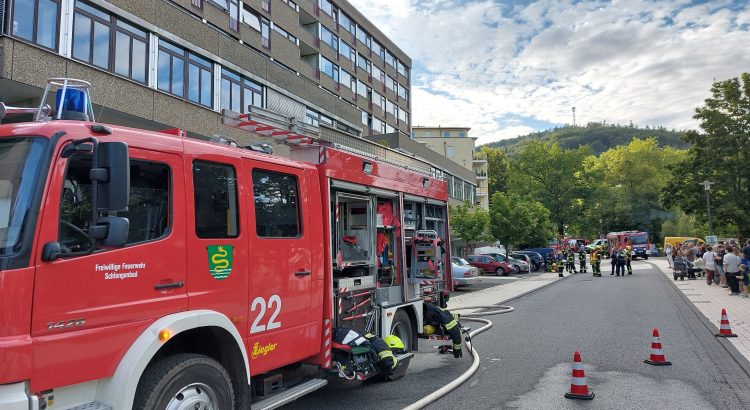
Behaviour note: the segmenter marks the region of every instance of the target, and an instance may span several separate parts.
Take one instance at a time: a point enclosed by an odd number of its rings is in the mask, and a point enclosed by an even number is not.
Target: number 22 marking
[[[266,304],[266,300],[262,297],[256,297],[251,304],[251,312],[255,312],[258,308],[260,312],[256,317],[253,322],[249,333],[258,333],[263,331],[276,329],[281,327],[281,323],[275,321],[281,310],[281,298],[277,295],[272,295],[268,300],[268,304]],[[275,305],[275,310],[271,315],[266,325],[259,324],[265,315],[267,306],[272,309]]]

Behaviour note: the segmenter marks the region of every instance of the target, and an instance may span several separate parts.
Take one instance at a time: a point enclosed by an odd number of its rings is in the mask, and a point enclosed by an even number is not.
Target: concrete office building
[[[473,203],[485,209],[489,209],[488,183],[487,176],[488,164],[486,158],[476,152],[476,138],[469,136],[470,128],[458,127],[429,127],[415,126],[412,130],[412,136],[414,140],[425,145],[434,151],[467,169],[473,173],[476,181],[468,196],[464,195],[464,200],[469,200]],[[448,181],[449,191],[451,190],[451,185],[456,185]]]
[[[219,133],[244,145],[254,142],[272,142],[263,132],[251,132],[222,125],[222,108],[249,114],[257,121],[348,146],[368,154],[407,164],[425,173],[430,173],[430,165],[379,146],[362,137],[387,133],[410,136],[410,58],[345,0],[37,0],[0,0],[0,100],[12,106],[37,106],[45,80],[55,77],[79,78],[93,83],[92,98],[98,121],[151,129],[182,128],[192,137],[206,138]],[[274,147],[279,155],[288,152],[282,145]],[[29,120],[22,116],[5,119],[10,121]]]

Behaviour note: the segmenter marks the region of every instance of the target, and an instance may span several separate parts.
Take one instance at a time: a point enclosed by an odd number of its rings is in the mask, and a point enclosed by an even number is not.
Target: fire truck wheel
[[[144,373],[137,388],[133,409],[141,410],[152,409],[179,410],[192,410],[196,409],[205,410],[231,409],[235,407],[233,390],[230,377],[224,368],[216,361],[206,356],[194,354],[177,354],[163,359],[150,366]]]
[[[409,315],[404,310],[401,309],[397,310],[391,325],[391,332],[389,333],[399,337],[403,343],[404,348],[407,352],[412,350],[413,331]],[[400,379],[406,372],[408,368],[408,362],[404,365],[400,365],[395,373],[386,377],[387,380],[391,381]]]

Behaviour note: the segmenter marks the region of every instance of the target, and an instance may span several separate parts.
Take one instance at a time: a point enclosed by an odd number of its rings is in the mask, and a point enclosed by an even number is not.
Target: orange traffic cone
[[[580,354],[577,350],[574,354],[574,361],[572,371],[572,380],[570,390],[571,391],[565,394],[566,399],[567,398],[575,399],[590,400],[594,398],[594,393],[589,391],[581,359]]]
[[[658,366],[671,365],[672,363],[665,360],[665,356],[663,353],[662,346],[659,339],[659,333],[657,328],[654,328],[652,335],[651,353],[649,359],[644,360],[644,362],[649,364]]]
[[[737,337],[737,335],[732,332],[729,322],[725,307],[722,311],[719,333],[715,334],[716,337]]]

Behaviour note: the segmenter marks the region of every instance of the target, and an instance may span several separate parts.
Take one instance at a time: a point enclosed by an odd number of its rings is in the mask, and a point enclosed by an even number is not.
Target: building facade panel
[[[299,13],[287,5],[279,1],[275,1],[273,4],[273,8],[271,14],[272,21],[289,33],[299,38],[302,33],[305,29],[301,27],[299,19]]]
[[[295,118],[300,120],[305,118],[306,112],[306,106],[274,90],[270,89],[267,92],[267,109],[291,118]]]
[[[13,51],[13,56],[10,62],[12,69],[10,77],[13,80],[21,83],[38,87],[43,87],[47,79],[63,77],[67,75],[67,60],[33,46],[32,46],[19,41],[14,44]]]
[[[299,65],[300,61],[299,56],[299,48],[296,43],[291,42],[288,38],[279,33],[274,30],[271,33],[271,56],[291,69],[295,71],[299,71]]]
[[[243,69],[247,70],[259,78],[268,79],[267,71],[267,67],[269,60],[258,52],[240,44],[236,40],[223,36],[219,38],[219,48],[222,58],[231,63]],[[254,30],[246,30],[245,31],[251,32]]]
[[[202,17],[209,23],[214,25],[225,32],[235,37],[239,37],[239,31],[235,29],[237,25],[233,28],[230,24],[230,16],[229,11],[220,6],[216,3],[209,0],[204,0],[203,2]],[[200,10],[192,6],[186,8],[191,14],[199,14]],[[237,10],[233,10],[237,18],[240,16]],[[238,7],[237,3],[236,5],[232,5],[232,7]]]
[[[157,5],[156,10],[157,16],[156,21],[156,25],[162,29],[210,53],[219,54],[219,33],[206,24],[202,23],[200,20],[185,12],[181,11],[174,6],[163,1],[154,1]]]
[[[157,24],[156,15],[156,7],[159,2],[155,1],[150,1],[146,2],[142,1],[124,0],[112,0],[107,2],[150,23]],[[190,0],[177,0],[179,1],[174,1],[184,7],[190,7]]]

